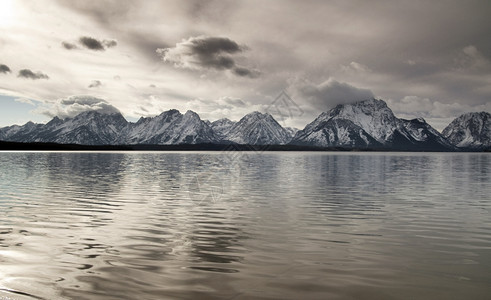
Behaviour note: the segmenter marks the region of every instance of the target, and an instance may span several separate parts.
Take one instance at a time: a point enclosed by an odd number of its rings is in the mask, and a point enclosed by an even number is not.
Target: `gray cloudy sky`
[[[460,114],[469,111],[491,111],[491,41],[489,37],[491,1],[387,1],[383,0],[367,1],[348,0],[342,1],[259,0],[235,1],[218,0],[132,1],[2,0],[0,6],[0,103],[0,109],[22,123],[32,119],[48,118],[59,112],[76,112],[93,106],[66,100],[93,98],[113,106],[130,118],[154,115],[172,108],[197,111],[204,119],[213,120],[224,117],[236,120],[252,110],[265,111],[280,92],[285,89],[303,113],[293,114],[284,124],[302,128],[319,114],[335,105],[375,97],[386,100],[397,116],[406,118],[423,117],[439,130]],[[30,109],[17,109],[21,103]]]

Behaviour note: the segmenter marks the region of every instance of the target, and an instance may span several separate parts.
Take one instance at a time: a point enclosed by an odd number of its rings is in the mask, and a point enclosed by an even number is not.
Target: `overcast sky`
[[[459,114],[471,111],[491,111],[491,17],[491,1],[377,1],[351,0],[335,1],[265,0],[229,1],[222,0],[170,1],[44,1],[40,0],[24,1],[0,0],[0,127],[30,120],[45,122],[55,115],[66,117],[87,109],[114,106],[131,120],[144,116],[152,116],[172,108],[197,111],[203,119],[214,120],[225,117],[235,120],[252,111],[268,111],[277,95],[285,89],[295,103],[288,104],[296,109],[282,124],[302,128],[320,114],[336,105],[375,97],[386,101],[398,117],[408,118],[423,117],[436,128],[440,130]]]

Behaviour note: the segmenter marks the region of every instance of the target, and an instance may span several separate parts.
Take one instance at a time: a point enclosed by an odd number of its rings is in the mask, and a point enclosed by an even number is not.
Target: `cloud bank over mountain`
[[[86,95],[80,95],[78,96],[71,96],[67,98],[60,99],[52,103],[47,103],[41,107],[38,108],[37,112],[45,115],[51,118],[57,116],[62,119],[67,118],[72,118],[81,113],[87,111],[96,111],[103,114],[109,114],[120,113],[120,111],[105,100],[98,98]]]

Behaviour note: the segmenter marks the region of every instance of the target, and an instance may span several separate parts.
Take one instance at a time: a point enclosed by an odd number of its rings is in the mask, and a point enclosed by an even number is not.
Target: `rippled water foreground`
[[[487,299],[491,293],[491,154],[330,153],[271,153],[170,152],[160,153],[126,152],[112,153],[5,153],[0,153],[0,299],[410,299]]]

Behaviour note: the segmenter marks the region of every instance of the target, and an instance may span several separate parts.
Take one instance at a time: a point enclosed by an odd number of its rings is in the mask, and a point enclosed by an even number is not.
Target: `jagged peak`
[[[382,99],[370,98],[372,99],[367,99],[349,103],[340,104],[336,105],[336,107],[353,106],[372,106],[383,107],[387,107],[387,103],[383,100]]]
[[[491,114],[487,112],[483,111],[479,112],[471,112],[465,113],[456,118],[457,119],[462,119],[478,117],[483,118],[487,117],[491,117]]]
[[[265,119],[274,120],[274,118],[268,113],[262,113],[258,111],[254,111],[252,112],[247,114],[243,117],[241,119],[239,122],[247,121],[252,120],[260,119],[264,120]]]
[[[350,103],[339,104],[329,111],[329,112],[334,113],[338,113],[344,110],[349,109],[355,109],[363,111],[369,111],[373,109],[373,110],[378,111],[384,110],[392,112],[385,101],[384,100],[372,98],[373,99],[369,99]]]
[[[217,120],[216,120],[210,123],[215,124],[226,122],[228,123],[229,122],[235,122],[227,118],[222,118]]]
[[[191,110],[187,110],[185,114],[183,115],[186,117],[190,117],[197,118],[201,120],[200,116],[195,112]]]
[[[46,125],[51,125],[58,124],[64,121],[57,116],[56,116],[54,117],[53,118],[53,119],[49,121]]]
[[[174,115],[182,115],[180,111],[176,109],[171,109],[166,111],[165,111],[156,116],[156,118],[163,117],[171,115],[171,116]]]
[[[268,113],[263,113],[258,111],[254,111],[249,113],[245,116],[249,115],[250,116],[272,116]]]
[[[179,110],[175,109],[170,109],[166,111],[164,111],[159,115],[166,114],[174,114],[178,113],[181,114]]]
[[[400,120],[406,121],[410,122],[415,123],[427,124],[426,120],[424,118],[420,117],[412,119],[411,120],[401,119]]]

